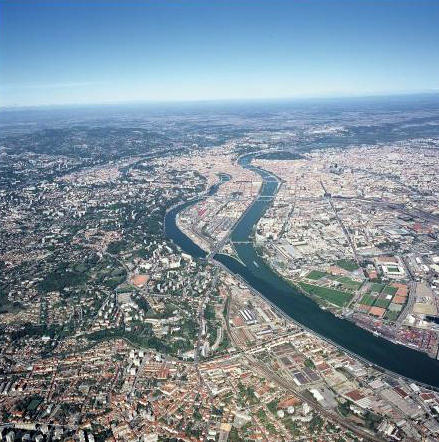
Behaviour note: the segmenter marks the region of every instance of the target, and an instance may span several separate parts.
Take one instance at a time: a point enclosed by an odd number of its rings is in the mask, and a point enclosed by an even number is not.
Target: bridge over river
[[[301,294],[269,268],[256,252],[251,237],[253,228],[270,204],[279,187],[279,179],[268,171],[251,165],[254,153],[239,158],[238,163],[243,167],[251,170],[262,177],[261,198],[257,198],[233,228],[230,237],[241,262],[227,255],[217,253],[213,259],[244,280],[274,306],[297,323],[347,351],[374,365],[402,376],[439,389],[439,361],[431,358],[424,353],[391,342],[357,326],[348,320],[340,318],[327,311],[323,310],[311,299]],[[206,258],[209,254],[200,248],[176,226],[176,217],[179,212],[196,201],[182,204],[169,211],[165,218],[165,230],[168,236],[187,253],[198,258]]]

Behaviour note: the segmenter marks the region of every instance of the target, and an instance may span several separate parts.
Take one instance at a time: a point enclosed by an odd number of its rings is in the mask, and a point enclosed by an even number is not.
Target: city
[[[0,0],[0,442],[439,442],[439,0],[231,0]]]
[[[425,382],[400,374],[356,353],[287,313],[242,276],[231,271],[220,257],[227,257],[246,265],[241,247],[254,246],[259,259],[291,286],[291,299],[310,299],[317,309],[385,339],[437,358],[438,239],[439,225],[437,207],[438,137],[422,137],[378,144],[312,149],[307,146],[318,144],[320,121],[298,131],[282,131],[280,119],[272,135],[258,133],[257,124],[266,125],[263,117],[247,135],[236,135],[242,121],[238,120],[217,140],[212,141],[210,125],[166,137],[166,121],[159,130],[96,127],[29,131],[9,135],[1,141],[3,179],[1,192],[2,326],[0,396],[4,440],[70,440],[163,441],[172,439],[217,441],[264,440],[393,441],[436,440],[439,430],[439,394]],[[236,233],[257,202],[267,204],[251,231],[251,241],[240,241]],[[266,196],[271,180],[274,197]],[[254,272],[265,272],[254,260]],[[120,144],[127,148],[115,150],[108,146]]]

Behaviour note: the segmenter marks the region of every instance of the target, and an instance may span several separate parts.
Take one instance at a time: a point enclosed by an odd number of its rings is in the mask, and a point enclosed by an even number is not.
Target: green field
[[[375,283],[373,283],[370,290],[373,292],[376,292],[381,293],[385,286],[385,284]]]
[[[374,306],[385,308],[387,308],[391,301],[390,300],[382,299],[376,299]]]
[[[335,262],[340,267],[346,270],[351,272],[357,270],[359,267],[356,262],[352,260],[342,259]]]
[[[373,305],[374,301],[377,299],[370,295],[364,295],[361,300],[360,303],[360,304],[367,305]]]
[[[389,310],[387,310],[384,316],[385,319],[388,319],[393,321],[397,319],[399,315],[399,312],[393,312]]]
[[[313,270],[305,277],[308,279],[313,280],[317,280],[327,275],[325,272],[317,270]]]
[[[299,286],[304,290],[310,294],[320,297],[335,305],[342,307],[347,305],[351,300],[353,296],[350,294],[345,292],[324,287],[317,286],[301,282],[298,282]]]
[[[398,312],[402,311],[404,305],[391,303],[388,309],[393,312]]]
[[[397,291],[398,289],[389,285],[388,285],[383,289],[383,293],[390,294],[390,295],[394,295]]]
[[[27,410],[34,411],[35,411],[42,401],[41,399],[36,399],[36,398],[31,400],[27,407]]]
[[[331,278],[337,281],[342,283],[342,284],[345,289],[352,290],[356,291],[357,290],[361,287],[362,283],[351,279],[349,277],[341,276]]]

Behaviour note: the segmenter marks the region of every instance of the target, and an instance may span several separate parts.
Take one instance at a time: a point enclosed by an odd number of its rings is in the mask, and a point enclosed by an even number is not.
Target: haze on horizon
[[[171,1],[68,1],[59,3],[52,0],[20,1],[0,0],[0,106],[19,106],[104,103],[134,101],[168,101],[238,99],[292,98],[372,95],[439,91],[439,50],[439,2],[426,0],[348,1],[233,1],[221,0],[185,2]]]

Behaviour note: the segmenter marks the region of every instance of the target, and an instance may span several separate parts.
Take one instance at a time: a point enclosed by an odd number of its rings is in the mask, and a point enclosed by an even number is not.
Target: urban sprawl
[[[206,123],[202,116],[149,119],[144,125],[109,121],[24,129],[13,126],[0,141],[0,439],[7,441],[210,441],[214,442],[275,441],[437,441],[439,437],[439,392],[429,386],[381,369],[292,320],[245,281],[214,259],[217,252],[240,260],[232,236],[233,229],[257,199],[264,185],[261,175],[238,164],[243,155],[254,154],[251,164],[278,177],[278,188],[267,210],[255,225],[251,238],[260,258],[291,286],[291,297],[310,297],[319,307],[382,338],[438,359],[439,331],[439,136],[401,137],[384,141],[339,143],[350,129],[338,122],[328,123],[315,114],[310,124],[281,115],[267,119],[250,115],[235,119],[219,114]],[[171,210],[188,201],[194,201],[177,212],[176,227],[207,254],[199,258],[182,249],[167,233],[164,219]],[[318,148],[308,147],[323,137],[331,137],[332,142]],[[372,127],[370,115],[359,126]]]

